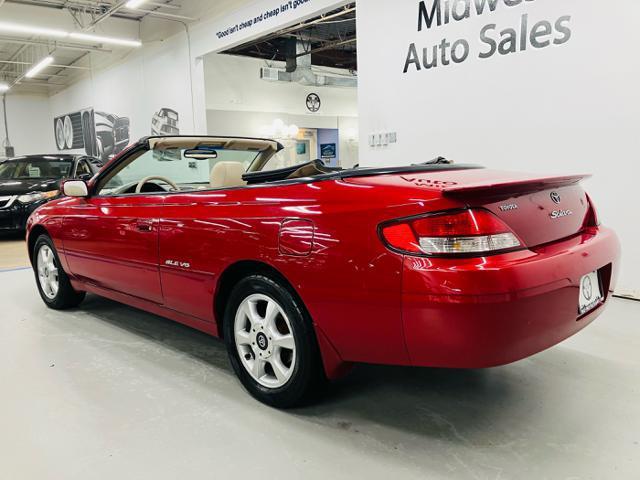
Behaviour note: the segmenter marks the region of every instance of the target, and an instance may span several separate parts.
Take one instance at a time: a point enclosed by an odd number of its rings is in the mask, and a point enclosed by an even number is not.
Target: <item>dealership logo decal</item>
[[[561,202],[561,198],[559,194],[556,192],[551,192],[550,195],[551,200],[556,204],[558,204]]]
[[[477,41],[477,58],[484,59],[524,52],[531,49],[542,49],[566,44],[572,37],[572,31],[570,27],[571,15],[564,15],[554,20],[532,21],[527,13],[523,13],[518,24],[500,25],[491,22],[479,30]],[[417,3],[417,32],[429,31],[448,24],[490,14],[496,11],[511,8],[522,8],[536,0],[422,0]],[[465,38],[451,40],[445,37],[440,42],[427,46],[418,46],[414,43],[409,44],[405,59],[403,72],[427,70],[465,62],[472,53],[472,42]]]
[[[310,93],[306,98],[306,106],[309,111],[314,113],[319,111],[321,107],[321,102],[320,98],[317,94],[313,93]]]

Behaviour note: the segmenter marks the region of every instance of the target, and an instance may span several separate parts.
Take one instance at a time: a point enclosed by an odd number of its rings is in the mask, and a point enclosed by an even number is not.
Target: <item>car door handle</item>
[[[136,229],[141,232],[151,232],[153,231],[153,227],[151,223],[140,222],[136,224]]]

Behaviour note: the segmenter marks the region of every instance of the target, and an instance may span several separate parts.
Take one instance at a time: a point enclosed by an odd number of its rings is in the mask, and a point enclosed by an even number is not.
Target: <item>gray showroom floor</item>
[[[0,272],[0,479],[174,479],[217,478],[340,479],[345,478],[576,479],[640,479],[640,303],[617,299],[595,324],[562,345],[514,365],[483,371],[459,371],[362,366],[335,386],[318,405],[290,412],[275,411],[250,399],[230,372],[223,343],[180,325],[92,296],[78,310],[60,313],[45,309],[37,295],[30,270]]]

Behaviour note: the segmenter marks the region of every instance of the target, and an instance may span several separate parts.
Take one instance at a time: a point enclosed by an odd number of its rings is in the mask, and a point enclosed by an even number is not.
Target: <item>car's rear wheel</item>
[[[313,326],[298,299],[280,282],[262,275],[252,275],[242,280],[234,287],[225,311],[224,336],[232,366],[245,388],[257,399],[267,404],[280,408],[288,408],[307,402],[322,382],[323,375]]]
[[[35,242],[33,253],[33,267],[39,292],[41,297],[47,306],[54,309],[65,309],[74,307],[80,304],[85,297],[86,292],[78,292],[73,289],[67,276],[62,267],[54,245],[49,236],[42,234]]]

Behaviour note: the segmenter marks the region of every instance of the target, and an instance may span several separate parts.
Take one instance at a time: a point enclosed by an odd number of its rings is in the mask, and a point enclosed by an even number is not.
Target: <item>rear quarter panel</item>
[[[220,275],[235,262],[250,260],[266,263],[281,272],[298,292],[317,327],[327,336],[343,360],[398,364],[408,363],[401,318],[402,256],[387,250],[377,236],[377,227],[382,221],[423,211],[445,201],[432,194],[330,180],[314,183],[256,187],[172,195],[167,196],[165,215],[160,235],[160,261],[165,298],[172,308],[183,311],[196,305],[195,316],[212,321],[212,303]],[[309,256],[284,255],[277,244],[281,223],[289,219],[308,219],[314,224],[314,242]],[[189,264],[189,269],[164,264],[169,259]]]

